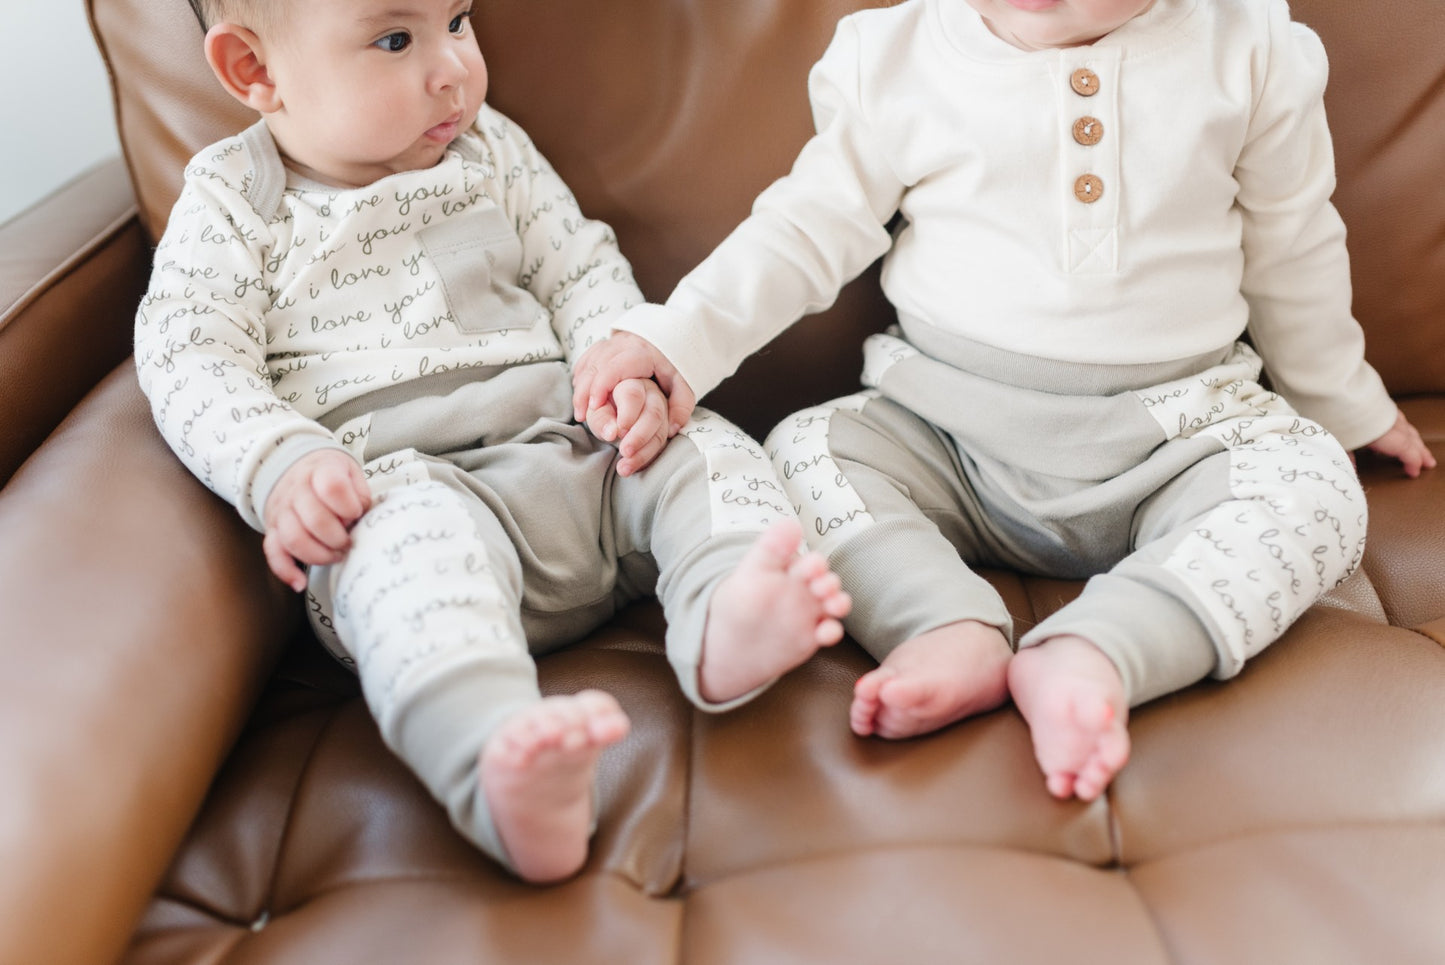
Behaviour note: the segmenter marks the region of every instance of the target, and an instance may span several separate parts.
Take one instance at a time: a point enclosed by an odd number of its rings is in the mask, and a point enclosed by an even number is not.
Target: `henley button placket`
[[[1102,124],[1095,118],[1084,115],[1074,122],[1072,132],[1075,141],[1084,146],[1092,146],[1098,143],[1103,134]],[[1100,91],[1099,77],[1094,71],[1082,67],[1073,71],[1070,76],[1070,85],[1074,92],[1083,97],[1092,97]],[[1075,197],[1082,203],[1092,204],[1102,196],[1103,182],[1096,174],[1084,174],[1076,179],[1074,186]]]
[[[1065,183],[1073,196],[1062,198],[1065,234],[1064,269],[1072,275],[1109,274],[1118,270],[1118,232],[1119,200],[1109,180],[1118,176],[1118,149],[1115,94],[1120,65],[1120,50],[1104,48],[1078,53],[1090,58],[1086,67],[1076,60],[1069,64],[1070,54],[1063,54],[1062,82],[1068,85],[1059,103],[1061,127],[1069,131],[1060,144],[1068,179]]]

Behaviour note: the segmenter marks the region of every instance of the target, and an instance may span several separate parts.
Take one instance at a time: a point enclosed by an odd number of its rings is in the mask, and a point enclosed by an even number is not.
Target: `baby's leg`
[[[747,693],[805,662],[819,648],[837,643],[844,635],[840,620],[847,615],[851,602],[821,556],[815,553],[798,556],[803,531],[795,520],[784,520],[774,524],[758,538],[734,571],[718,585],[709,602],[698,675],[700,694],[710,702],[725,703]]]
[[[956,721],[1000,706],[1007,698],[1007,671],[1013,652],[999,628],[973,620],[956,622],[921,634],[902,643],[886,656],[879,667],[857,680],[850,712],[850,726],[857,735],[900,739],[929,733]]]
[[[897,739],[919,735],[1000,705],[1006,698],[1009,616],[999,594],[964,561],[985,541],[973,519],[980,514],[954,453],[930,424],[894,402],[864,393],[795,414],[775,428],[767,443],[805,527],[854,600],[847,630],[882,664],[856,681],[849,724],[856,733]]]
[[[448,467],[428,465],[432,479],[383,488],[372,509],[353,527],[353,548],[342,563],[311,574],[319,610],[333,614],[346,661],[355,663],[368,704],[385,740],[447,810],[455,828],[527,881],[554,881],[574,873],[585,859],[593,821],[591,790],[599,752],[625,736],[629,722],[612,697],[593,690],[570,696],[542,698],[520,620],[521,568],[516,549],[496,519],[472,496],[438,480],[450,476]]]
[[[1119,672],[1105,654],[1082,636],[1055,636],[1033,647],[1021,649],[1008,668],[1008,685],[1016,704],[1029,725],[1037,761],[1044,774],[1049,792],[1060,799],[1075,797],[1089,802],[1101,795],[1129,757],[1130,743],[1127,731],[1128,704]]]
[[[593,784],[597,760],[602,750],[625,738],[630,723],[613,696],[598,690],[585,690],[573,695],[551,696],[513,712],[488,739],[480,757],[481,782],[500,841],[519,876],[531,882],[544,883],[565,879],[580,869],[586,859],[594,812]]]
[[[1038,758],[1052,793],[1088,799],[1100,793],[1127,758],[1126,710],[1208,676],[1229,677],[1283,633],[1300,612],[1349,573],[1358,560],[1363,536],[1364,499],[1338,446],[1309,423],[1288,415],[1239,420],[1241,431],[1228,437],[1238,448],[1207,455],[1148,498],[1134,514],[1136,550],[1105,574],[1093,577],[1079,597],[1024,636],[1008,677],[1014,699],[1030,725]]]
[[[622,597],[655,590],[668,621],[667,650],[685,695],[698,706],[714,712],[729,709],[844,636],[841,621],[852,604],[819,554],[800,554],[804,536],[770,461],[756,441],[715,414],[701,408],[645,471],[615,481],[613,505]]]

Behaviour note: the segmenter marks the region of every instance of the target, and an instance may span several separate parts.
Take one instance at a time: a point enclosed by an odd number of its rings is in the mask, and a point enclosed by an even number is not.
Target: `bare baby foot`
[[[731,575],[717,587],[709,603],[699,674],[700,693],[707,701],[722,702],[739,697],[805,662],[818,648],[836,643],[844,636],[841,620],[851,610],[851,601],[819,553],[797,554],[802,542],[801,525],[792,520],[777,522],[760,536]]]
[[[963,621],[926,632],[901,644],[887,656],[878,668],[863,675],[855,684],[849,724],[856,735],[901,739],[928,733],[968,716],[998,707],[1007,697],[1007,667],[1013,653],[1003,633],[993,626],[976,621]]]
[[[629,731],[630,721],[612,696],[596,689],[569,695],[547,697],[508,718],[486,744],[480,757],[480,780],[497,832],[520,878],[537,883],[555,882],[576,873],[586,860],[593,816],[593,780],[597,758],[603,749],[621,740]]]
[[[1128,759],[1131,744],[1127,730],[1128,706],[1119,672],[1105,654],[1083,637],[1059,636],[1019,652],[1009,667],[1008,680],[1013,699],[1029,725],[1037,759],[1050,793],[1063,800],[1073,796],[1089,802],[1101,795]]]

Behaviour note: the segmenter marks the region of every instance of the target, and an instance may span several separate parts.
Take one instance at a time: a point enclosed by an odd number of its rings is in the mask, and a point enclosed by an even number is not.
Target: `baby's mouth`
[[[461,116],[459,113],[445,121],[430,128],[426,131],[424,136],[429,140],[440,143],[448,143],[456,137],[460,123]]]

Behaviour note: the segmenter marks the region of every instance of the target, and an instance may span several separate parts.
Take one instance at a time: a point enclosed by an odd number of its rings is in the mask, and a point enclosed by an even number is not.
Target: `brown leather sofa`
[[[267,575],[256,536],[187,474],[157,436],[127,360],[133,310],[187,157],[248,119],[210,80],[185,0],[89,0],[94,31],[112,73],[125,160],[101,167],[0,230],[0,964],[93,963],[750,963],[1445,963],[1445,468],[1408,482],[1393,467],[1363,459],[1373,530],[1364,569],[1229,684],[1205,683],[1136,711],[1133,759],[1102,801],[1059,803],[1045,793],[1022,721],[1011,707],[908,743],[855,739],[845,725],[850,686],[870,660],[846,641],[735,714],[705,717],[683,702],[661,651],[658,609],[640,603],[592,638],[541,662],[547,689],[609,688],[633,717],[634,735],[602,759],[600,828],[590,863],[574,881],[543,889],[515,882],[467,846],[380,741],[350,678],[309,639],[297,600]],[[787,167],[810,127],[803,79],[841,15],[867,3],[814,0],[480,0],[474,18],[493,73],[492,102],[528,128],[594,215],[613,223],[647,293],[658,298],[745,214],[753,195]],[[1374,362],[1440,457],[1445,454],[1445,14],[1440,0],[1295,0],[1295,15],[1321,32],[1334,63],[1329,96],[1361,318]],[[708,400],[759,434],[785,412],[854,388],[862,336],[888,321],[874,278],[865,275],[830,312],[796,327]],[[1022,628],[1059,606],[1077,584],[993,573]]]

